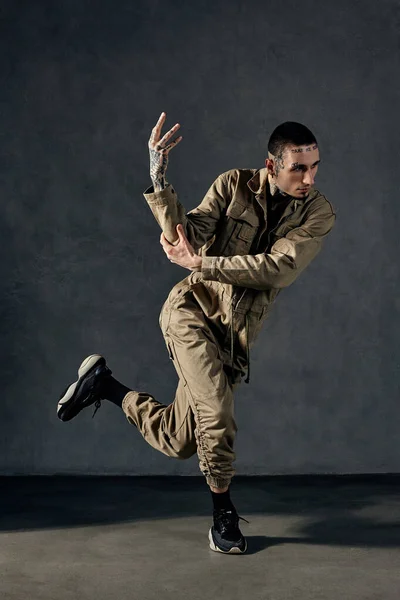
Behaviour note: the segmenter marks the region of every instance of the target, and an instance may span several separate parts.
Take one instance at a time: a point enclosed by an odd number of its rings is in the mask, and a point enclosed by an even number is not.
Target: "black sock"
[[[101,394],[103,398],[110,401],[120,407],[122,407],[122,402],[125,397],[127,393],[131,391],[130,389],[118,381],[112,376],[107,376],[102,383]]]
[[[229,487],[226,492],[220,493],[211,492],[214,508],[214,510],[218,510],[222,509],[229,510],[235,510],[234,506],[230,498],[230,492]]]

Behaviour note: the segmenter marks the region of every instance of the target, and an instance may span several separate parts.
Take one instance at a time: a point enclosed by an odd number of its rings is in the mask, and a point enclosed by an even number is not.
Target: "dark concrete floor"
[[[202,599],[206,598],[270,600],[400,599],[400,478],[395,476],[367,477],[283,477],[235,478],[232,488],[232,496],[240,514],[251,522],[240,525],[249,545],[248,554],[240,556],[223,556],[208,549],[207,533],[211,520],[211,501],[202,476],[190,478],[130,477],[2,477],[0,504],[0,600],[106,600]]]

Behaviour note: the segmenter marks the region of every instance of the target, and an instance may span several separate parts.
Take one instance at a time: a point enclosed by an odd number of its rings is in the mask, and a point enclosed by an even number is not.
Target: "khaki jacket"
[[[231,360],[233,351],[233,331],[238,335],[241,348],[248,347],[254,340],[275,299],[282,289],[290,285],[319,253],[324,239],[334,225],[336,216],[330,202],[314,187],[304,199],[290,198],[282,216],[273,231],[268,231],[267,202],[273,202],[267,178],[267,169],[234,169],[221,174],[213,183],[198,207],[188,212],[182,206],[173,187],[169,184],[163,191],[155,192],[150,188],[143,194],[167,239],[173,241],[177,239],[176,225],[182,223],[190,243],[203,258],[201,271],[193,273],[176,287],[189,281],[207,318],[216,320],[220,326],[231,324]]]

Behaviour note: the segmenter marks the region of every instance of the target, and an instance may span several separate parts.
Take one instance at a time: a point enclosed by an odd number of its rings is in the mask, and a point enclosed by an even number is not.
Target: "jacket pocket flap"
[[[246,206],[238,202],[232,202],[229,206],[226,213],[229,217],[243,221],[254,227],[258,227],[259,221],[257,215],[251,210]]]

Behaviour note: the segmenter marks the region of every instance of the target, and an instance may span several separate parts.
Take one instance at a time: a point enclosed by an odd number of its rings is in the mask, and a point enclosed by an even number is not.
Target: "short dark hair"
[[[287,145],[292,144],[297,146],[304,145],[309,145],[317,142],[317,141],[313,133],[303,124],[296,122],[287,121],[277,126],[271,135],[268,144],[268,150],[273,156],[277,157],[282,155]]]

